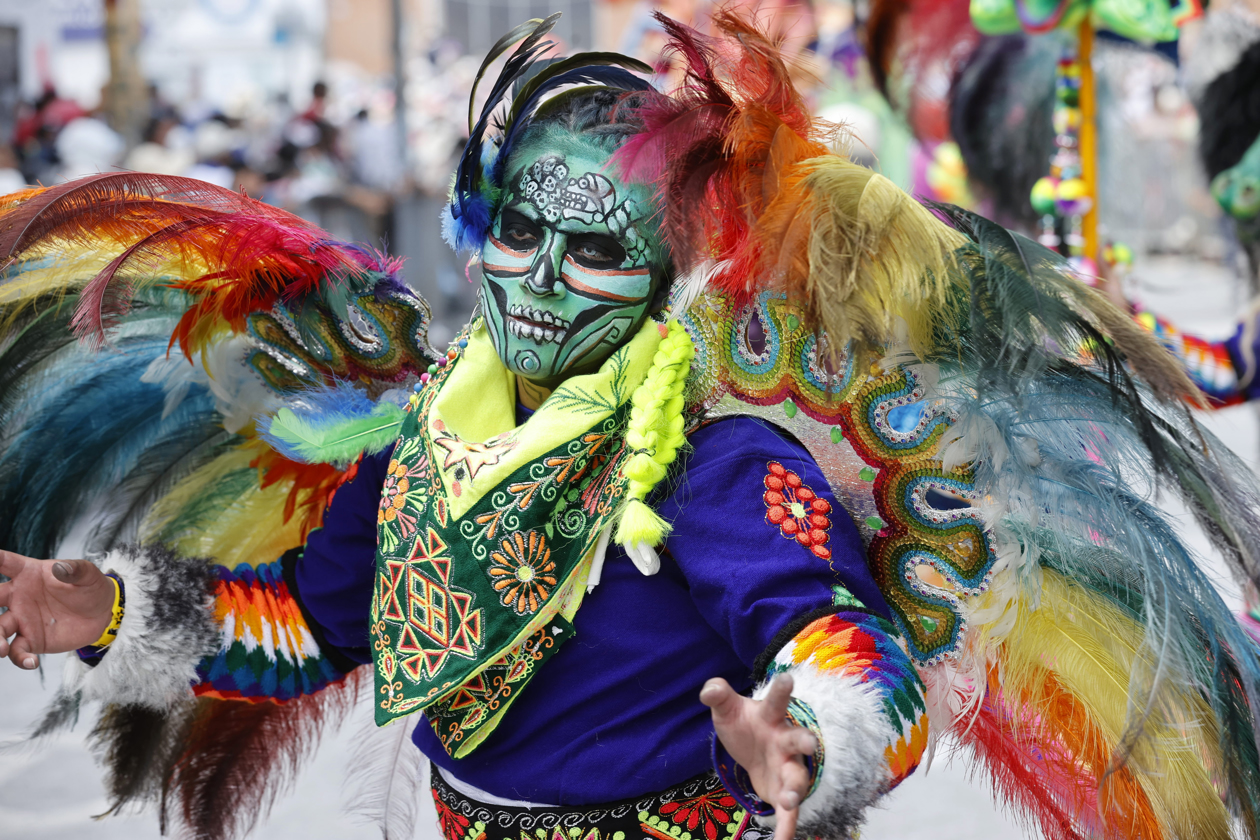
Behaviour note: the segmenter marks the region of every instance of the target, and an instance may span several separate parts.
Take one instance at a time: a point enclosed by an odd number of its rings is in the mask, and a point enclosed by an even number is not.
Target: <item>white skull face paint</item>
[[[509,190],[483,247],[481,296],[488,329],[504,365],[521,376],[546,381],[593,368],[633,335],[645,319],[666,270],[648,215],[652,206],[647,186],[622,184],[604,173],[608,154],[583,144],[566,155],[550,152],[522,156],[525,162],[513,171],[516,160],[509,162]]]

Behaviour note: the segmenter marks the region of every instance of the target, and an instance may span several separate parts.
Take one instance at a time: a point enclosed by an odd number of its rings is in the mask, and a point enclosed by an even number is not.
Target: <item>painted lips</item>
[[[553,342],[558,344],[563,341],[571,323],[542,310],[516,305],[508,309],[507,330],[516,337],[532,339],[539,344]]]

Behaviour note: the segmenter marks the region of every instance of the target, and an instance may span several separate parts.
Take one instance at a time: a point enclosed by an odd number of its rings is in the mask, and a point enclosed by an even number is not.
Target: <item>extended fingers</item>
[[[706,682],[700,694],[701,702],[712,709],[715,719],[721,719],[735,715],[738,711],[741,698],[723,678],[715,678]]]
[[[16,576],[24,566],[26,558],[21,555],[11,552],[0,550],[0,573],[11,578]]]
[[[31,649],[29,639],[20,635],[14,638],[9,647],[8,655],[12,662],[20,667],[30,670],[37,668],[39,663],[38,657]]]
[[[774,840],[791,840],[795,833],[799,815],[799,807],[808,793],[809,773],[799,760],[791,760],[780,769],[780,789],[775,805],[776,822]]]
[[[787,674],[778,674],[772,679],[768,692],[759,706],[761,715],[769,722],[777,723],[783,720],[786,716],[794,683],[792,677]]]
[[[8,639],[17,633],[17,622],[15,617],[12,612],[7,612],[0,616],[0,658],[8,655],[9,651],[9,644]]]
[[[783,765],[780,771],[781,790],[778,801],[778,807],[792,809],[796,809],[808,794],[810,779],[809,772],[800,760],[793,759]]]
[[[813,754],[817,746],[817,739],[806,728],[794,726],[782,733],[779,742],[782,749],[790,755],[799,755],[808,756]]]
[[[29,669],[37,667],[39,658],[31,652],[29,641],[22,636],[17,636],[18,630],[18,622],[15,615],[10,611],[0,615],[0,657],[8,656],[16,665]],[[10,643],[10,637],[14,637]]]
[[[54,578],[62,583],[73,585],[80,585],[92,582],[93,578],[91,571],[96,567],[87,560],[58,560],[53,565],[51,570]]]
[[[774,840],[790,840],[795,836],[798,813],[796,808],[788,808],[780,806],[775,809],[776,822],[774,834]]]

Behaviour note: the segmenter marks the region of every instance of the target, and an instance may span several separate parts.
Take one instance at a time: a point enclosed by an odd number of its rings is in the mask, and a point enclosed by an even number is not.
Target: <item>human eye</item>
[[[538,236],[536,232],[526,225],[518,224],[509,224],[505,230],[505,235],[509,243],[515,245],[534,245],[538,240]]]
[[[501,241],[508,246],[518,250],[529,250],[536,246],[541,238],[541,231],[537,225],[518,213],[505,213],[500,225]]]
[[[574,238],[570,245],[570,252],[579,263],[592,267],[606,267],[619,264],[625,259],[625,251],[615,240],[609,237],[593,235]]]

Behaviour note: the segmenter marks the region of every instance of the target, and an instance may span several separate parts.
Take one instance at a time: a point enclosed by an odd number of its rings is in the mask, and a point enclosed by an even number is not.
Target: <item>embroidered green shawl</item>
[[[661,338],[656,324],[651,320],[595,373],[566,380],[522,426],[515,426],[516,382],[502,365],[481,322],[471,325],[466,349],[440,369],[412,401],[395,447],[381,501],[371,631],[379,725],[422,708],[450,754],[463,758],[487,737],[538,669],[573,632],[571,621],[582,601],[592,560],[624,492],[625,431],[631,394],[645,377]]]

